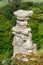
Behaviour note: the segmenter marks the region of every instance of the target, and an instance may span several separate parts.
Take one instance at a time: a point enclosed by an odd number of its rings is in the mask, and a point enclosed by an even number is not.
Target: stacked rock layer
[[[17,58],[23,57],[24,55],[24,59],[25,58],[27,54],[28,55],[31,53],[36,53],[37,49],[36,51],[36,44],[33,44],[31,30],[30,26],[29,28],[28,20],[30,17],[31,15],[32,17],[33,11],[32,10],[28,11],[23,10],[19,10],[15,12],[14,11],[14,15],[16,15],[17,19],[17,23],[15,27],[12,28],[12,32],[14,35],[13,44],[12,44],[14,48],[13,57],[17,56]],[[33,24],[34,24],[34,23],[33,22]],[[25,60],[26,60],[27,59],[25,59]]]

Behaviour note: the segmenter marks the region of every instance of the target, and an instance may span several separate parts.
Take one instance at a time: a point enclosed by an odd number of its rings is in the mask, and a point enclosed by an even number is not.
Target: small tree
[[[20,2],[22,0],[11,0],[14,2]]]
[[[10,0],[7,1],[10,2]]]

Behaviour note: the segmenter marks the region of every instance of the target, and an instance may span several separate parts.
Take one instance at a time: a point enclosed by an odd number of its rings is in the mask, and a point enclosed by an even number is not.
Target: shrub
[[[8,58],[12,56],[13,51],[12,42],[13,39],[12,30],[11,30],[14,25],[16,25],[16,18],[13,14],[13,12],[19,9],[30,10],[30,9],[34,11],[34,13],[32,17],[31,17],[29,22],[30,24],[30,26],[32,30],[33,38],[32,36],[33,42],[34,42],[38,45],[37,46],[38,49],[43,48],[43,3],[41,4],[30,2],[24,2],[17,4],[17,2],[13,3],[15,2],[12,2],[8,3],[4,8],[3,6],[0,10],[0,59],[2,60],[4,56],[4,58],[7,57],[5,58],[9,57]],[[7,54],[6,55],[6,53],[7,53]]]

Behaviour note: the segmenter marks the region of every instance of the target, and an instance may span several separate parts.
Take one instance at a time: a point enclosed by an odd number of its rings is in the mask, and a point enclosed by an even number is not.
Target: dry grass
[[[42,50],[38,51],[38,53],[36,55],[32,54],[28,56],[28,62],[24,62],[19,60],[16,59],[18,58],[14,58],[12,62],[12,65],[43,65],[43,50]]]
[[[5,63],[4,61],[3,65],[43,65],[43,50],[39,50],[36,55],[32,54],[26,57],[28,57],[28,62],[20,61],[22,60],[17,60],[17,58],[16,56],[13,60],[9,60],[8,58],[7,63],[5,59]]]

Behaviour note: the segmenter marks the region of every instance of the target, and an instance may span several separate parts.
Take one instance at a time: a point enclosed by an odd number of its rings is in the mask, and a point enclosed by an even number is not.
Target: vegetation
[[[10,63],[11,63],[11,60],[10,59],[13,54],[12,54],[13,53],[12,41],[13,41],[13,35],[12,35],[12,30],[11,30],[13,26],[16,25],[16,17],[13,14],[14,11],[18,10],[18,9],[24,9],[24,10],[33,10],[34,12],[33,16],[31,18],[29,22],[30,23],[30,26],[32,30],[33,38],[32,39],[33,39],[33,42],[37,44],[37,49],[43,49],[43,3],[23,2],[20,3],[20,2],[11,2],[6,5],[7,5],[1,8],[0,8],[0,65],[1,65],[3,60],[6,60],[6,63],[4,65],[11,65]],[[43,57],[43,54],[42,53],[39,53],[38,57],[37,58],[33,55],[34,58],[36,58],[38,60],[34,61],[34,62],[32,61],[31,62],[29,61],[31,63],[33,62],[34,63],[35,62],[36,63],[38,62],[39,63],[39,65],[42,65],[42,64],[40,64],[40,60],[43,63],[43,61],[42,58],[40,59],[40,56]],[[20,63],[20,65],[30,65],[29,63],[24,63],[24,62]],[[15,62],[14,62],[15,64],[12,64],[12,65],[18,65],[18,63],[15,63],[16,61],[18,62],[16,59]],[[33,64],[33,65],[35,65],[35,64]],[[37,63],[36,65],[38,65]],[[13,63],[13,61],[12,62]],[[9,60],[9,61],[8,61]],[[39,61],[39,62],[38,61]],[[8,63],[9,63],[9,64]],[[32,65],[32,64],[31,64]]]
[[[36,55],[32,54],[28,56],[26,57],[28,57],[28,61],[26,62],[22,61],[17,59],[16,56],[12,61],[10,58],[6,60],[5,60],[0,64],[3,65],[43,65],[43,50],[40,50]]]
[[[39,2],[37,3],[43,2],[43,0],[23,0],[21,1],[27,2],[31,1],[29,2],[36,2],[34,3]]]
[[[0,8],[6,5],[8,3],[6,2],[0,2]]]

